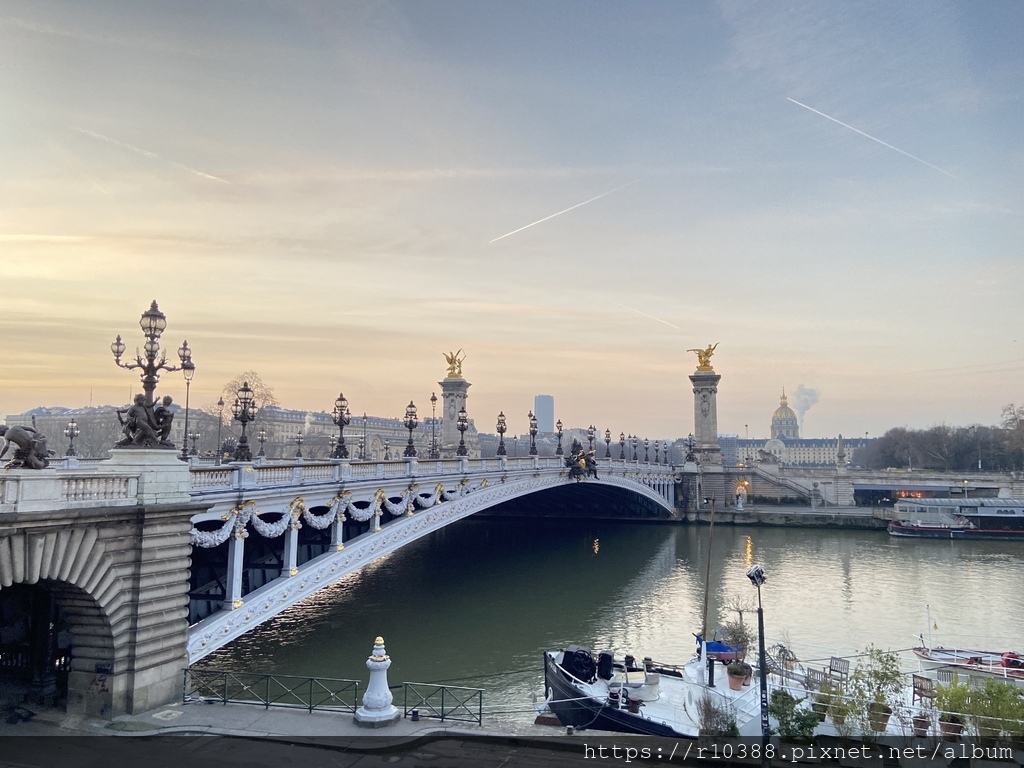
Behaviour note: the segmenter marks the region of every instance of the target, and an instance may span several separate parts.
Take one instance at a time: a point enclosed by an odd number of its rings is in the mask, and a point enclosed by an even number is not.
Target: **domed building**
[[[796,414],[788,405],[788,400],[783,388],[779,406],[774,412],[771,421],[770,435],[772,439],[791,440],[799,440],[799,422]]]

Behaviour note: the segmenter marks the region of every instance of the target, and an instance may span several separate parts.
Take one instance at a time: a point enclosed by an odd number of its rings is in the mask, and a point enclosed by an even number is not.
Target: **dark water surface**
[[[542,688],[541,652],[573,643],[681,663],[691,656],[703,613],[709,530],[705,525],[653,525],[541,519],[489,519],[461,521],[365,568],[201,661],[202,667],[368,680],[365,663],[377,635],[383,636],[392,661],[388,682],[445,682],[485,689],[484,702],[494,721],[531,722],[530,694]],[[909,650],[928,629],[929,605],[934,641],[993,645],[993,650],[1024,649],[1024,552],[1015,542],[962,542],[897,539],[883,532],[844,530],[717,526],[713,530],[709,627],[737,617],[730,604],[755,604],[756,594],[744,572],[754,562],[763,565],[769,581],[762,587],[768,643],[781,640],[798,649],[802,659],[874,645]]]

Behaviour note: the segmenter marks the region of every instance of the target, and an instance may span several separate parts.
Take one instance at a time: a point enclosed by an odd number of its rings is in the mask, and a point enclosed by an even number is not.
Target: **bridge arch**
[[[236,566],[228,565],[228,586],[223,609],[194,624],[189,631],[188,647],[189,663],[194,663],[248,631],[349,574],[415,540],[462,519],[505,502],[559,488],[564,490],[604,487],[637,495],[667,518],[675,516],[671,480],[663,481],[640,475],[633,477],[612,474],[580,484],[567,482],[565,473],[538,473],[527,475],[503,475],[494,481],[489,477],[476,482],[465,481],[447,492],[440,483],[431,490],[412,485],[401,490],[378,488],[374,493],[364,487],[362,496],[372,492],[372,502],[354,501],[341,493],[326,507],[336,509],[330,548],[321,555],[301,564],[294,554],[302,519],[309,523],[306,505],[301,496],[291,502],[293,511],[302,508],[289,532],[282,529],[279,535],[294,537],[281,547],[286,554],[280,577],[243,596],[240,590],[231,591],[232,578],[239,581],[244,557],[245,526],[259,513],[247,516],[242,504],[233,508],[219,532],[202,532],[208,543],[230,541]],[[342,529],[353,521],[367,525],[365,534],[345,540]],[[385,513],[389,519],[381,525]],[[253,508],[257,502],[246,502]]]

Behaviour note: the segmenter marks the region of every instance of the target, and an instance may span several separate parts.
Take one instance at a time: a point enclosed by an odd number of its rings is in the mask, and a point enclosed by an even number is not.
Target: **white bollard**
[[[387,671],[392,662],[386,652],[383,638],[378,636],[375,640],[373,651],[365,664],[370,671],[370,679],[363,700],[363,706],[358,708],[354,715],[354,720],[358,726],[375,728],[384,727],[392,724],[401,718],[401,712],[393,706],[393,696],[388,686]]]

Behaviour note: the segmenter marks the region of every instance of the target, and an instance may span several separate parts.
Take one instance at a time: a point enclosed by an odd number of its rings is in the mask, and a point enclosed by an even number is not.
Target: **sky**
[[[194,407],[210,406],[233,377],[256,370],[284,407],[327,412],[343,391],[353,412],[398,417],[411,399],[424,415],[446,372],[445,353],[464,349],[470,416],[487,432],[501,409],[511,432],[525,431],[534,394],[554,395],[557,417],[567,425],[671,439],[693,431],[693,348],[716,344],[719,432],[766,438],[783,388],[815,402],[803,414],[802,437],[877,436],[893,426],[996,424],[1006,403],[1023,404],[1024,342],[1019,295],[1024,268],[1024,4],[1017,2],[740,2],[400,0],[157,2],[6,0],[0,8],[0,330],[0,416],[43,406],[122,405],[139,386],[138,374],[117,368],[108,347],[119,333],[130,351],[144,343],[137,319],[155,299],[169,319],[163,342],[170,355],[187,338],[197,367],[189,398]],[[157,392],[185,399],[181,373],[167,373]]]

